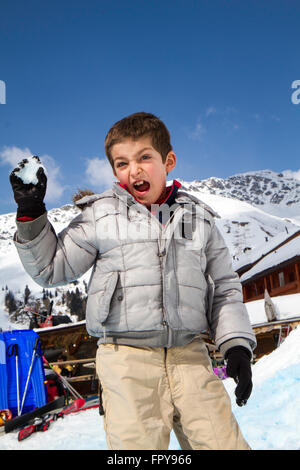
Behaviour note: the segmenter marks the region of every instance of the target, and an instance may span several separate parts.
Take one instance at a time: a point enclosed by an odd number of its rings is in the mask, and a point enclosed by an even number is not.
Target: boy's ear
[[[172,171],[175,168],[177,159],[175,153],[172,151],[170,151],[167,155],[165,163],[166,172],[168,173]]]

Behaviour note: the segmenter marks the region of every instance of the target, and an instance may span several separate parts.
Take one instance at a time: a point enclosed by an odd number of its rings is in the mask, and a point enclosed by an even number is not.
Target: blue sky
[[[181,0],[59,0],[1,0],[0,33],[0,102],[6,101],[0,105],[0,213],[14,212],[15,208],[8,176],[15,163],[26,155],[36,154],[42,157],[49,174],[48,209],[69,203],[77,188],[89,188],[100,193],[111,184],[112,177],[104,152],[104,138],[112,123],[133,112],[144,111],[155,113],[165,122],[171,133],[173,147],[178,159],[177,167],[169,176],[189,181],[214,176],[225,177],[242,172],[269,169],[276,171],[290,170],[299,175],[300,121],[300,104],[292,103],[292,82],[300,80],[299,29],[300,7],[299,1]]]

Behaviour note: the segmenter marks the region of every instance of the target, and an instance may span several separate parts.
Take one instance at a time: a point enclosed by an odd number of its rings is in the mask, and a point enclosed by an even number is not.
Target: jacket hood
[[[102,193],[90,195],[85,196],[75,202],[75,205],[81,207],[91,204],[100,199],[111,197],[117,197],[121,199],[124,203],[128,205],[139,204],[129,192],[125,188],[121,187],[119,183],[115,182],[113,185],[112,189],[109,189]],[[186,192],[179,189],[175,199],[176,203],[189,203],[193,202],[198,205],[199,205],[209,212],[213,217],[220,218],[220,215],[216,212],[208,205],[204,202],[192,195]]]

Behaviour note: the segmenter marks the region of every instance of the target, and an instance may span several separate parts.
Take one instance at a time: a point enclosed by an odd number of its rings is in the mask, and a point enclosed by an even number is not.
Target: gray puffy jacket
[[[93,266],[88,289],[86,320],[89,334],[99,337],[107,336],[118,338],[130,335],[142,338],[148,335],[161,335],[168,330],[182,334],[196,334],[209,329],[217,347],[229,340],[243,338],[254,349],[256,342],[242,298],[241,286],[238,276],[233,271],[229,252],[215,224],[212,211],[202,203],[182,191],[178,192],[173,214],[164,227],[146,207],[137,203],[129,193],[115,183],[113,189],[97,195],[87,196],[78,202],[85,205],[81,213],[57,236],[48,219],[39,234],[25,244],[18,241],[18,232],[15,237],[15,244],[25,269],[34,280],[43,287],[52,287],[62,285],[77,279]],[[169,337],[167,347],[172,345]]]

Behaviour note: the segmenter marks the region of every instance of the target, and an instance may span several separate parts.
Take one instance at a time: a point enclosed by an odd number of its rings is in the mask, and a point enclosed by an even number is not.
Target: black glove
[[[17,219],[24,216],[36,218],[43,214],[46,210],[45,204],[42,202],[45,196],[47,183],[47,178],[42,167],[39,168],[36,174],[38,180],[37,184],[25,184],[22,179],[18,176],[18,172],[28,163],[28,159],[23,159],[21,163],[10,173],[10,181],[14,194],[14,199],[18,205],[17,212]],[[38,163],[41,163],[39,157],[34,156]]]
[[[251,354],[249,350],[245,347],[241,346],[236,346],[229,349],[225,355],[225,359],[227,359],[227,363],[226,370],[228,376],[234,379],[237,384],[238,384],[235,390],[236,400],[237,405],[240,406],[246,405],[247,401],[251,394],[252,388],[252,374],[250,360],[251,362]]]

